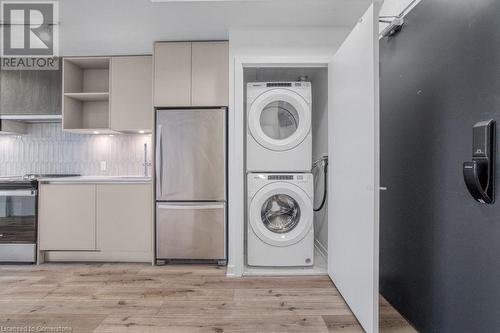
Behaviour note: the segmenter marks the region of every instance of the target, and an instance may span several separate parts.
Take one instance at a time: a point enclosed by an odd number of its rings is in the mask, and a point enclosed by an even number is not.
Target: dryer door
[[[275,89],[266,92],[261,95],[255,100],[250,109],[248,119],[248,124],[251,134],[257,142],[265,148],[277,151],[284,151],[292,149],[299,145],[306,137],[309,134],[311,125],[311,112],[310,105],[298,94],[290,90],[284,89]]]
[[[305,237],[312,227],[313,215],[313,209],[311,200],[303,190],[295,185],[288,183],[277,182],[265,186],[254,196],[251,202],[249,212],[249,222],[253,231],[262,241],[275,246],[289,246],[300,241]]]

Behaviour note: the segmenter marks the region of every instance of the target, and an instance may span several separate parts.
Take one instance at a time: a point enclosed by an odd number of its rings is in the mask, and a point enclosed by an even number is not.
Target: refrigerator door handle
[[[159,192],[159,196],[162,196],[163,192],[162,190],[163,178],[163,155],[162,134],[162,125],[158,125],[158,129],[156,147],[156,173],[157,191]]]
[[[157,205],[158,209],[164,209],[183,210],[192,210],[213,209],[222,209],[225,207],[224,204],[159,204]]]

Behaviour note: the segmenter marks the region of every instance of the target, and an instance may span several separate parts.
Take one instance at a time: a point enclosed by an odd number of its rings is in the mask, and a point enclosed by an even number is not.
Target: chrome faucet
[[[144,177],[148,177],[148,167],[152,165],[151,162],[148,162],[148,147],[147,143],[144,143],[144,160],[143,164],[144,168]]]

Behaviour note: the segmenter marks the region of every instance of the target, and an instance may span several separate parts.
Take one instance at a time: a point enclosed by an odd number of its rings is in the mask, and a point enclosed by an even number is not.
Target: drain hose
[[[320,206],[318,208],[314,208],[312,209],[316,212],[320,211],[323,209],[326,202],[327,196],[327,180],[328,160],[328,156],[324,156],[319,160],[313,163],[312,171],[313,170],[321,166],[322,164],[323,168],[324,181],[323,184],[323,198],[322,198]]]

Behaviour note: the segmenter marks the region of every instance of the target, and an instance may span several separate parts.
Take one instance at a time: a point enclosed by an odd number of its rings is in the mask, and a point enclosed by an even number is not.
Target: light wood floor
[[[25,326],[58,328],[62,332],[271,332],[363,332],[336,289],[327,277],[258,277],[234,279],[226,278],[224,269],[210,266],[174,266],[154,267],[138,264],[47,264],[38,266],[0,265],[0,328]],[[414,332],[389,304],[381,300],[381,332]]]

